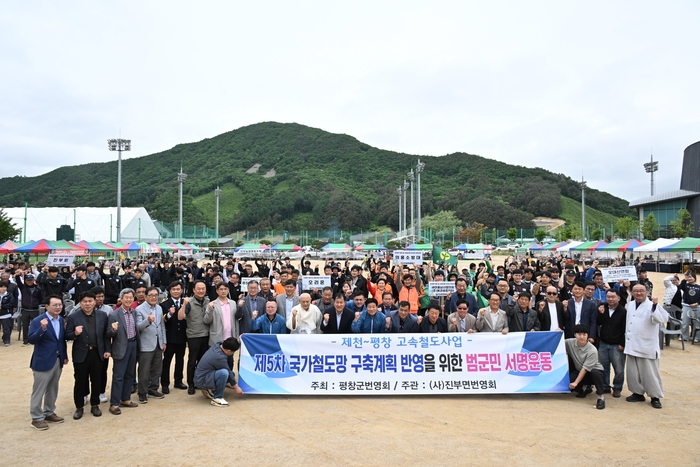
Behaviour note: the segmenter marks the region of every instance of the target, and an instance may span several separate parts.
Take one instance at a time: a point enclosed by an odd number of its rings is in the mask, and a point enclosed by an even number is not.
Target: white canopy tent
[[[63,225],[68,225],[75,228],[75,241],[117,241],[116,229],[117,207],[79,207],[73,208],[55,207],[39,208],[29,206],[26,210],[26,240],[56,240],[56,229]],[[121,208],[122,242],[140,241],[149,242],[160,242],[160,234],[146,210],[142,207]],[[3,210],[17,227],[23,228],[25,221],[25,207],[3,208]]]
[[[571,249],[583,244],[585,242],[577,241],[573,241],[569,243],[568,244],[561,247],[556,250],[558,252],[567,252]]]
[[[673,239],[659,238],[646,245],[643,245],[633,249],[634,253],[653,252],[658,252],[659,248],[662,248],[678,242],[681,239]]]

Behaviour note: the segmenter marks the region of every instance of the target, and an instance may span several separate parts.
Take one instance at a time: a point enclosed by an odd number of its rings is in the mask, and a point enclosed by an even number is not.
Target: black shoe
[[[77,409],[76,410],[73,415],[73,419],[76,420],[78,420],[82,418],[84,412],[84,408],[82,407]]]
[[[626,400],[628,402],[642,402],[646,400],[644,396],[641,394],[633,393],[633,394],[627,397]]]
[[[598,399],[596,404],[596,408],[599,410],[605,409],[605,400],[603,399]]]
[[[149,390],[148,393],[148,397],[160,399],[162,399],[164,398],[164,394],[156,390]]]
[[[91,409],[92,416],[99,417],[103,414],[102,413],[100,409],[99,406],[92,406]]]
[[[651,398],[651,405],[653,408],[660,409],[662,408],[662,405],[659,399],[660,398]]]
[[[606,394],[610,394],[612,392],[611,388],[607,388],[603,390],[603,393]]]
[[[592,387],[591,386],[587,386],[587,388],[585,390],[585,394],[587,395],[592,393],[593,391]]]
[[[132,389],[131,394],[135,394],[137,392],[138,388],[139,387],[135,385],[135,386],[132,387]]]
[[[195,388],[194,386],[190,386],[187,391],[188,393],[188,395],[194,395],[195,393]]]
[[[148,401],[147,396],[140,396],[139,394],[139,403],[142,404],[146,404]]]
[[[188,387],[180,382],[176,382],[174,385],[174,388],[182,390],[188,389]]]
[[[168,394],[170,393],[169,388],[167,386],[163,386],[162,389],[162,393],[167,395]]]
[[[580,390],[578,390],[576,396],[578,398],[585,398],[588,394],[587,392]]]

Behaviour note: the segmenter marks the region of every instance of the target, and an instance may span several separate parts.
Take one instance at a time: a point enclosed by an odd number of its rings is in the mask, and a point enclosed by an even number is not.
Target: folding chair
[[[670,346],[671,336],[681,336],[681,320],[674,318],[675,314],[672,310],[672,308],[679,309],[673,305],[669,305],[663,308],[669,312],[669,319],[666,327],[659,323],[659,327],[660,347],[663,348],[664,346],[664,339],[666,347]],[[684,350],[684,342],[681,338],[682,349]]]
[[[697,337],[696,337],[698,333],[700,330],[700,318],[691,316],[690,319],[691,319],[692,331],[692,335],[690,335],[690,339],[693,346]]]

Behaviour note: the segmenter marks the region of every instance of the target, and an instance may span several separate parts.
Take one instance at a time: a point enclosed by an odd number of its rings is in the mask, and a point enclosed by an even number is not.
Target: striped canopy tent
[[[150,246],[153,250],[153,251],[157,253],[161,253],[162,249],[156,242],[152,242],[150,245]]]
[[[160,252],[154,249],[150,243],[144,242],[140,242],[136,244],[140,247],[140,251],[145,254],[154,253]]]
[[[426,243],[422,244],[418,243],[414,243],[407,247],[406,250],[428,251],[432,251],[433,248],[431,243]]]
[[[73,250],[78,251],[77,249],[64,240],[59,242],[49,242],[42,238],[41,240],[28,243],[28,244],[15,248],[14,252],[23,253],[48,253],[54,250],[60,249],[61,250]]]
[[[659,238],[647,244],[634,248],[633,251],[642,253],[645,252],[658,252],[660,248],[669,246],[679,242],[679,239],[675,239]]]
[[[74,244],[77,248],[86,250],[90,252],[111,252],[115,250],[108,245],[102,242],[88,242],[83,240],[83,241]]]
[[[515,250],[518,252],[526,252],[532,249],[542,248],[541,247],[541,245],[535,242],[528,244],[520,247]]]
[[[125,247],[124,243],[120,242],[106,242],[105,244],[109,246],[115,251],[122,252],[120,251],[125,251]]]
[[[323,250],[330,251],[346,251],[346,252],[351,250],[351,248],[348,244],[332,243],[328,243],[322,247]]]
[[[700,238],[687,237],[671,245],[659,248],[658,251],[661,252],[677,252],[700,251]]]
[[[303,249],[302,248],[295,244],[290,244],[278,243],[271,247],[271,250],[280,251],[300,251]]]
[[[192,248],[187,244],[186,243],[184,244],[170,244],[172,245],[178,249],[178,251],[183,251],[192,252]]]
[[[572,242],[556,248],[556,251],[563,252],[567,252],[583,244],[585,242],[577,241],[572,241]]]
[[[234,251],[236,252],[240,250],[265,250],[270,248],[270,246],[265,244],[255,243],[245,243],[239,247],[235,248]]]
[[[554,242],[542,247],[543,252],[544,251],[558,251],[567,246],[569,244],[565,241],[561,241],[563,242]]]
[[[589,251],[593,251],[600,250],[605,246],[608,244],[606,242],[602,240],[599,240],[597,241],[586,250]]]
[[[156,246],[162,251],[174,251],[175,249],[175,248],[163,242],[164,243],[157,243]]]
[[[628,243],[630,242],[627,240],[619,239],[621,240],[615,240],[600,248],[598,249],[601,251],[618,251],[618,249]]]
[[[197,252],[202,250],[203,249],[195,245],[190,244],[186,244],[186,246],[190,248],[193,252]]]
[[[88,253],[86,248],[79,247],[72,243],[66,240],[58,240],[56,241],[50,241],[49,244],[55,248],[52,249],[59,250],[75,250],[76,252],[84,253]]]
[[[142,249],[141,248],[138,243],[137,243],[133,241],[124,246],[124,251],[139,251]]]
[[[545,250],[547,246],[554,244],[552,243],[547,243],[539,246],[530,248],[531,251],[540,251]]]
[[[651,243],[648,241],[640,241],[636,239],[628,240],[625,244],[618,248],[618,251],[628,251],[646,244]]]
[[[22,244],[15,244],[12,240],[8,240],[6,241],[0,245],[0,254],[3,254],[12,252]]]
[[[353,249],[356,251],[380,251],[387,250],[387,248],[380,244],[361,244]]]
[[[471,244],[467,243],[463,243],[454,248],[457,250],[461,250],[465,251],[474,250],[482,250],[491,249],[486,246],[482,243],[477,243]]]

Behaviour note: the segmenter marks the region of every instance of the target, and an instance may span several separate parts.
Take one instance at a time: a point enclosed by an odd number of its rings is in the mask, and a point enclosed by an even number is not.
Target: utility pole
[[[422,232],[421,219],[421,180],[420,175],[424,168],[426,164],[420,162],[419,158],[416,168],[417,180],[417,197],[416,201],[417,209],[417,221],[418,241],[420,241],[421,236]]]
[[[187,174],[182,173],[182,165],[179,175],[178,173],[179,191],[179,217],[178,221],[179,233],[179,241],[181,242],[183,238],[183,185],[187,178]]]
[[[416,242],[415,241],[415,200],[414,191],[415,177],[412,167],[408,175],[410,183],[411,193],[411,221],[410,234],[412,238],[412,241]]]
[[[401,232],[402,224],[402,207],[403,203],[402,200],[402,188],[401,186],[397,189],[399,204],[399,214],[398,227],[399,237]]]
[[[580,183],[582,202],[581,200],[582,206],[582,219],[581,223],[582,229],[582,236],[584,240],[587,238],[586,232],[585,209],[585,189],[587,185],[582,175],[582,180]]]
[[[219,235],[219,200],[222,192],[219,188],[219,186],[218,185],[215,191],[216,201],[216,239],[217,245],[218,247]]]

